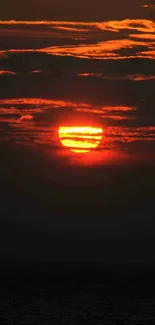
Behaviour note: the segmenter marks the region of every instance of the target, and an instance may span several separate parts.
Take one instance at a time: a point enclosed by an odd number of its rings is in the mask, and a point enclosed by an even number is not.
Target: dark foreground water
[[[22,263],[1,267],[0,307],[1,314],[0,319],[2,324],[73,324],[98,324],[154,324],[155,320],[155,294],[154,267],[147,265],[115,265],[101,265],[89,263],[56,263],[51,264],[45,263]]]

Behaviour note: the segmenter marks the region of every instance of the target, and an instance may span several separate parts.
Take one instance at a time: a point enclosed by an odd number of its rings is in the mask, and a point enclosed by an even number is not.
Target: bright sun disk
[[[60,126],[58,132],[59,138],[62,145],[67,148],[71,151],[75,153],[84,153],[89,152],[89,151],[98,147],[102,139],[103,134],[103,130],[104,129],[95,127],[89,126]]]

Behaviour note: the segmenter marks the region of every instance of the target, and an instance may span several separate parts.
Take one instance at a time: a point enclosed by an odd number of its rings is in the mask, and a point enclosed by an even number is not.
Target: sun
[[[63,146],[67,148],[72,152],[77,153],[87,153],[92,150],[97,148],[99,145],[102,139],[103,135],[103,129],[101,128],[96,127],[88,125],[84,126],[79,125],[75,126],[67,125],[69,126],[60,126],[58,130],[58,133],[60,141],[62,145]]]

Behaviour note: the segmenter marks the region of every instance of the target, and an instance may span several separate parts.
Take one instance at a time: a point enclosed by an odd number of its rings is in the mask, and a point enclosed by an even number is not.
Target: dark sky
[[[6,258],[15,257],[23,259],[28,258],[43,260],[77,260],[110,262],[143,261],[151,261],[154,257],[154,231],[155,227],[154,216],[154,187],[155,175],[153,167],[116,167],[85,168],[69,167],[52,162],[50,157],[45,156],[41,149],[36,150],[18,145],[1,143],[0,147],[1,153],[1,166],[0,175],[1,181],[0,204],[0,256]]]
[[[147,3],[152,3],[152,1],[138,0],[97,0],[80,0],[76,1],[70,0],[23,0],[1,0],[0,17],[1,20],[8,20],[12,19],[19,20],[59,20],[99,20],[120,19],[128,17],[133,18],[142,18],[145,14],[145,10],[140,5]]]

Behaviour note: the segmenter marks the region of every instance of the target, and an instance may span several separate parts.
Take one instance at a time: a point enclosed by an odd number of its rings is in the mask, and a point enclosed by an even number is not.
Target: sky
[[[150,1],[130,0],[62,1],[33,0],[23,1],[3,0],[0,13],[0,147],[1,154],[0,165],[1,188],[0,193],[0,256],[3,261],[11,258],[47,260],[74,260],[111,262],[142,261],[149,262],[154,259],[154,235],[155,223],[154,219],[155,163],[155,39],[154,2]],[[74,155],[64,151],[57,136],[57,129],[61,120],[73,113],[91,115],[102,124],[104,131],[103,140],[98,150],[85,156]]]
[[[143,0],[108,0],[110,1],[102,0],[81,0],[77,1],[67,0],[43,0],[22,0],[24,1],[16,0],[1,0],[1,6],[0,19],[5,20],[15,19],[16,20],[75,20],[79,21],[84,20],[99,20],[120,19],[129,17],[132,18],[143,18],[145,14],[144,9],[140,6],[147,4],[148,5],[154,2],[151,0],[147,1]],[[151,14],[149,7],[147,15]]]

